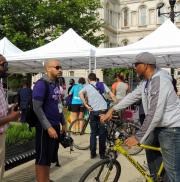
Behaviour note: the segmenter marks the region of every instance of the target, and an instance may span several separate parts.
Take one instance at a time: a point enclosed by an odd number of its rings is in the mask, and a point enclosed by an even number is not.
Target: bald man
[[[51,162],[56,162],[55,159],[57,152],[59,144],[58,140],[58,136],[60,133],[60,123],[62,126],[62,132],[65,132],[65,122],[64,117],[62,111],[63,108],[61,98],[61,90],[57,81],[58,77],[62,76],[62,69],[60,64],[60,60],[52,59],[45,62],[45,70],[47,74],[35,83],[33,90],[33,108],[39,120],[39,122],[36,127],[36,159],[35,163],[36,169],[36,178],[37,182],[48,182],[53,181],[49,179],[50,169]]]

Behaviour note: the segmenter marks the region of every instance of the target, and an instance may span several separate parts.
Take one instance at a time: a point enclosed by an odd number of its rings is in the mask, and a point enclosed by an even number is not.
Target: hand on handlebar
[[[131,147],[137,145],[139,142],[136,138],[135,136],[132,136],[128,138],[123,142],[129,147]]]

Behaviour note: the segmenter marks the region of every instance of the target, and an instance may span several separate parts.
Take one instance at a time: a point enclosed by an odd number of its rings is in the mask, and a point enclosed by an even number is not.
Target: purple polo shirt
[[[49,82],[48,85],[48,89],[46,88],[45,81],[40,79],[41,80],[38,80],[34,86],[33,90],[33,94],[32,96],[34,100],[42,101],[44,103],[43,105],[43,109],[44,113],[48,120],[51,124],[53,127],[53,125],[57,125],[60,123],[64,124],[64,118],[62,113],[59,113],[58,105],[61,101],[60,98],[61,98],[60,94],[60,90],[58,85],[57,85],[53,82]]]

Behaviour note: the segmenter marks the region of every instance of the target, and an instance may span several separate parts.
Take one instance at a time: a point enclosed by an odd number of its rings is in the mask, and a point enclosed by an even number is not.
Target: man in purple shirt
[[[17,121],[20,116],[20,115],[19,111],[13,111],[15,110],[15,106],[12,107],[10,112],[8,112],[8,105],[5,94],[2,84],[0,82],[0,181],[4,180],[3,179],[4,169],[5,149],[5,134],[6,124],[12,121]],[[8,64],[4,56],[0,55],[0,79],[7,76],[6,72],[8,69]]]
[[[56,162],[55,159],[57,152],[59,144],[58,139],[60,132],[60,123],[62,126],[62,132],[65,132],[65,122],[62,110],[63,109],[61,97],[61,90],[59,85],[57,82],[57,78],[61,76],[62,74],[61,66],[59,61],[55,59],[50,59],[45,64],[45,70],[47,74],[44,77],[37,81],[33,89],[33,108],[39,120],[39,122],[36,127],[36,163],[35,161],[36,167],[36,176],[37,182],[47,182],[51,181],[49,178],[50,168],[51,162]]]

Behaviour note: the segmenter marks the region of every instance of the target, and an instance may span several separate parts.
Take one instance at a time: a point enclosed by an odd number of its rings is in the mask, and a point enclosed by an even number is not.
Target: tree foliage
[[[97,35],[97,32],[102,28],[103,22],[99,18],[99,14],[97,10],[102,7],[100,5],[100,0],[30,0],[26,1],[22,0],[0,0],[0,36],[2,39],[5,35],[9,39],[16,45],[23,50],[28,50],[42,45],[58,37],[62,33],[69,29],[69,28],[73,28],[77,33],[92,44],[97,46],[105,40],[103,35]]]
[[[136,75],[133,71],[132,69],[124,68],[119,68],[115,67],[117,68],[109,68],[103,69],[103,72],[104,82],[109,86],[113,85],[111,84],[115,82],[115,74],[118,73],[123,73],[123,74],[125,77],[125,81],[128,82],[134,80],[136,80]]]

